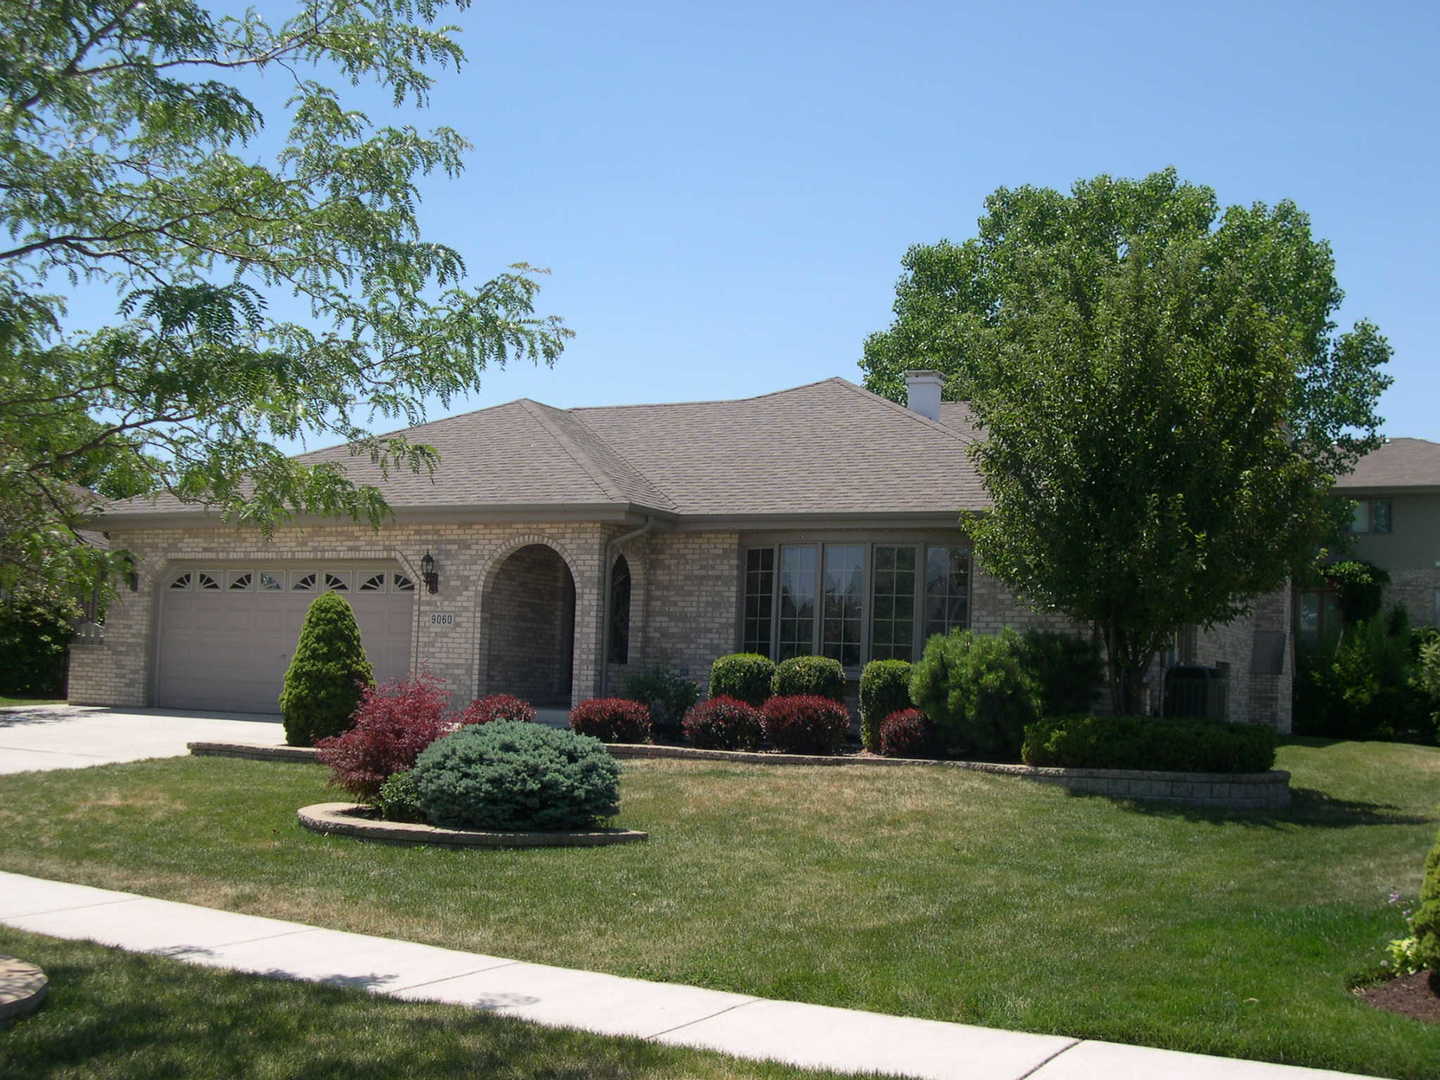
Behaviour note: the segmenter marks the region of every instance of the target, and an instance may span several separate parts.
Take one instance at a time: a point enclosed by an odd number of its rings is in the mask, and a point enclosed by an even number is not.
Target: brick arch
[[[525,533],[495,546],[480,561],[484,568],[474,602],[476,683],[479,693],[513,693],[551,707],[569,703],[573,697],[579,659],[580,631],[577,620],[582,582],[573,553],[554,537],[539,533]],[[524,603],[525,592],[513,593],[514,586],[502,577],[502,572],[517,554],[530,548],[543,548],[557,559],[568,580],[555,583],[555,590],[539,608]],[[518,626],[523,627],[528,649],[515,649],[511,638],[496,636]],[[549,588],[542,571],[535,588]],[[553,643],[547,648],[543,643],[548,637]]]

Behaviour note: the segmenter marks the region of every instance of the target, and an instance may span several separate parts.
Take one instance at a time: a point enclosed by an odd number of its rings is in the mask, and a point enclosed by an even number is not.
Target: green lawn
[[[818,1080],[839,1075],[743,1061],[717,1054],[549,1028],[445,1005],[404,1002],[350,990],[203,969],[160,957],[128,954],[87,944],[57,941],[0,927],[0,953],[22,956],[42,966],[51,980],[49,997],[37,1014],[0,1026],[0,1077],[120,1080],[184,1077],[188,1080],[447,1080],[462,1076],[523,1080],[665,1080],[677,1076],[714,1080]]]
[[[1348,993],[1347,980],[1379,962],[1383,942],[1401,932],[1397,913],[1384,902],[1391,886],[1413,895],[1440,816],[1440,750],[1402,745],[1303,742],[1284,747],[1279,764],[1295,773],[1296,806],[1285,814],[1259,815],[1145,806],[1076,796],[1011,778],[941,769],[784,768],[661,761],[626,764],[621,824],[651,831],[648,844],[592,849],[467,852],[387,847],[305,833],[294,823],[297,806],[336,797],[316,766],[215,759],[176,759],[0,779],[0,868],[517,958],[833,1005],[1403,1077],[1436,1077],[1440,1029],[1373,1010]]]
[[[64,701],[57,699],[41,699],[19,698],[7,697],[0,694],[0,707],[15,706],[47,705],[52,704],[64,704]]]

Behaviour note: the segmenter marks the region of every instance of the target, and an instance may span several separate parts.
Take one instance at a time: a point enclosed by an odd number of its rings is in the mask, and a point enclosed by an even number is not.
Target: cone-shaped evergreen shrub
[[[619,766],[599,740],[535,723],[502,720],[464,728],[430,745],[420,756],[413,774],[419,805],[430,824],[447,827],[511,831],[586,829],[618,812]]]
[[[373,671],[365,656],[360,631],[352,609],[344,597],[331,591],[317,597],[308,609],[279,699],[288,744],[300,746],[311,746],[318,740],[346,731],[363,692],[373,681]]]
[[[1427,856],[1422,884],[1419,896],[1419,906],[1412,918],[1412,928],[1417,940],[1417,956],[1423,967],[1440,975],[1440,835]]]

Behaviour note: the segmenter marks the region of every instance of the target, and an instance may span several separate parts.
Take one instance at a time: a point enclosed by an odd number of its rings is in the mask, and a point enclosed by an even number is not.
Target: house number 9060
[[[455,615],[451,613],[432,613],[430,616],[430,625],[437,626],[449,627],[455,625]]]

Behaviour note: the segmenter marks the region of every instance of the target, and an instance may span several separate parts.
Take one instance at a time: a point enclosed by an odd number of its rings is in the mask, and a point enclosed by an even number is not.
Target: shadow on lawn
[[[198,977],[163,969],[106,976],[109,958],[61,960],[53,955],[41,958],[51,981],[51,996],[37,1015],[1,1025],[0,1073],[37,1078],[84,1074],[138,1080],[164,1075],[212,1078],[278,1074],[302,1080],[395,1080],[415,1076],[510,1076],[570,1080],[619,1080],[639,1074],[666,1075],[675,1051],[636,1040],[603,1041],[584,1033],[562,1031],[425,1004],[378,999],[347,990],[251,976],[207,973]]]
[[[1105,795],[1077,793],[1072,797],[1106,799],[1142,815],[1256,828],[1302,827],[1321,828],[1346,828],[1363,826],[1426,825],[1440,820],[1437,816],[1413,814],[1395,805],[1337,798],[1317,789],[1292,787],[1292,805],[1285,810],[1242,810],[1123,799]]]

